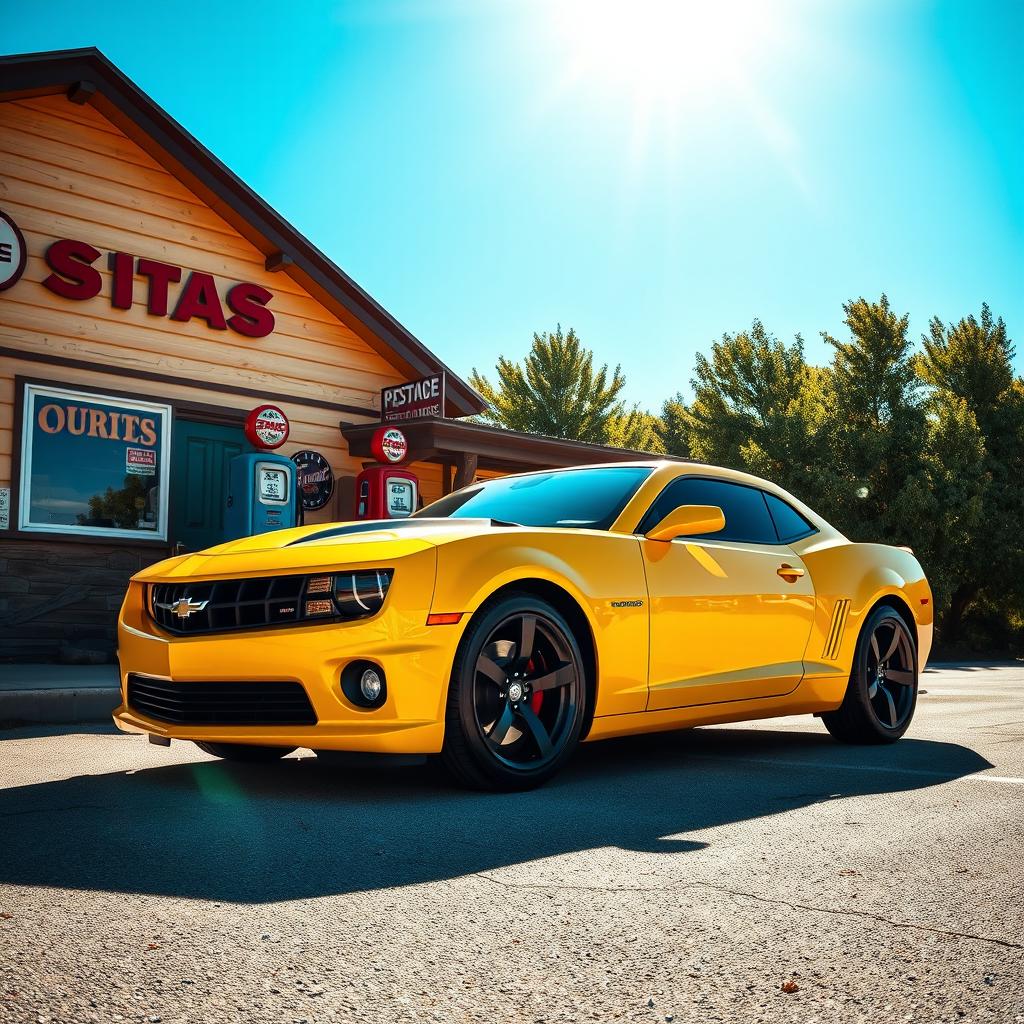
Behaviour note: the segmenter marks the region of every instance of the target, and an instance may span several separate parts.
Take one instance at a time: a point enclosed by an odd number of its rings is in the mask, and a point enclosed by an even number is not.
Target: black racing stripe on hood
[[[379,520],[344,524],[326,529],[290,542],[287,546],[293,546],[333,537],[342,537],[373,532],[385,532],[429,526],[438,527],[464,525],[474,522],[481,526],[491,524],[489,519],[419,518]]]

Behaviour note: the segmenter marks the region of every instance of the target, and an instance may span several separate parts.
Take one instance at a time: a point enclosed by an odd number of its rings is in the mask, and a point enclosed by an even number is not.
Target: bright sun
[[[608,91],[630,101],[644,113],[667,112],[706,99],[711,91],[746,91],[754,67],[772,50],[773,37],[778,33],[781,4],[764,0],[577,0],[554,0],[545,6],[567,58],[569,82]]]

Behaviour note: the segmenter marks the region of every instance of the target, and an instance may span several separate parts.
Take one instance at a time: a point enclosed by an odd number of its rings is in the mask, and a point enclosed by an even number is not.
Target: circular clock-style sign
[[[332,497],[334,486],[334,477],[330,464],[318,451],[304,450],[290,456],[297,467],[297,484],[303,509],[309,511],[317,510],[324,507]]]
[[[247,417],[244,429],[246,437],[255,447],[270,450],[279,448],[287,441],[290,430],[289,422],[282,410],[272,405],[262,405],[252,410]]]
[[[27,257],[25,241],[21,231],[9,215],[0,210],[0,291],[12,287],[20,278],[24,271]]]
[[[370,446],[371,452],[378,462],[385,462],[395,464],[402,462],[408,454],[408,442],[403,432],[396,428],[383,427],[376,430],[372,437]]]

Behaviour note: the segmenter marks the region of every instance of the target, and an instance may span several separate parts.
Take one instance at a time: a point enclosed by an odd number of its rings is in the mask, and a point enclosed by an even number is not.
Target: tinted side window
[[[670,484],[655,501],[640,525],[639,532],[643,533],[650,529],[669,512],[682,505],[709,505],[722,507],[726,522],[725,528],[717,533],[701,535],[700,539],[716,539],[768,544],[775,544],[779,541],[762,492],[755,488],[717,480],[681,477]]]
[[[812,525],[807,519],[784,501],[769,493],[765,493],[765,499],[774,522],[780,539],[785,542],[790,542],[817,532],[817,528]]]

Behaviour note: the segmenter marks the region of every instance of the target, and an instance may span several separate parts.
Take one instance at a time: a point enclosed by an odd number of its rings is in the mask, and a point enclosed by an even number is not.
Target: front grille
[[[297,575],[155,584],[148,587],[148,609],[153,620],[166,631],[179,635],[193,635],[280,626],[348,621],[371,617],[381,611],[393,577],[391,568],[359,568],[311,575]]]
[[[314,725],[318,721],[315,712],[303,687],[298,682],[284,681],[176,682],[131,674],[128,678],[128,707],[152,719],[173,724],[198,725]]]
[[[296,623],[300,618],[307,577],[303,575],[283,575],[272,577],[153,585],[150,590],[150,612],[156,623],[169,632],[186,635]],[[187,614],[178,614],[179,608]]]

